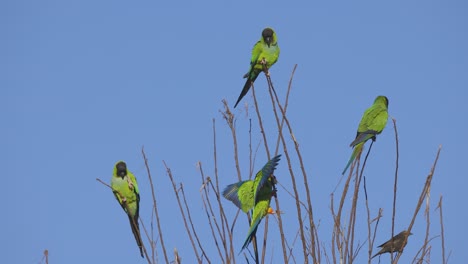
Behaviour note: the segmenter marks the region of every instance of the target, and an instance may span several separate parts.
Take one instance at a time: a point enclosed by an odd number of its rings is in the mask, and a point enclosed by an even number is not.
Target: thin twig
[[[192,231],[199,247],[202,252],[202,257],[203,257],[209,262],[207,263],[211,263],[211,262],[206,253],[201,243],[195,228],[192,220],[190,211],[186,198],[184,190],[183,185],[181,182],[179,190],[181,191],[184,205],[187,212],[187,214]]]
[[[337,213],[335,213],[334,206],[334,192],[330,195],[331,203],[330,207],[332,215],[334,222],[334,230],[332,233],[332,251],[333,263],[340,263],[344,262],[343,242],[344,238],[344,234],[341,228],[341,217],[345,199],[349,188],[349,184],[352,177],[352,169],[353,165],[352,163],[350,172],[344,185],[339,204]],[[339,259],[338,261],[335,250],[335,246],[338,251],[339,255]]]
[[[320,254],[316,254],[320,251],[320,243],[318,243],[318,237],[313,215],[313,209],[310,192],[308,180],[309,178],[306,172],[301,153],[299,148],[299,144],[295,137],[288,119],[286,116],[286,111],[287,109],[290,91],[292,87],[292,83],[296,68],[297,68],[297,64],[295,64],[290,77],[288,88],[285,101],[284,108],[282,108],[277,95],[274,89],[271,89],[274,93],[276,101],[280,110],[282,114],[282,118],[281,123],[279,127],[280,134],[282,134],[282,128],[284,123],[286,123],[291,137],[294,143],[296,153],[298,157],[301,170],[303,177],[304,184],[306,192],[307,206],[307,213],[309,220],[311,243],[311,255],[314,263],[320,263],[321,259]],[[279,142],[278,141],[277,148],[278,149]]]
[[[427,176],[425,184],[422,190],[417,204],[411,221],[409,226],[407,229],[408,232],[411,232],[411,230],[415,222],[416,218],[417,215],[421,207],[427,193],[430,188],[432,180],[439,157],[442,147],[440,144],[433,165],[428,176]],[[398,261],[401,255],[401,251],[400,253],[398,253],[393,263],[398,263]],[[403,244],[405,244],[406,243],[409,236],[405,236],[405,240]]]
[[[297,218],[299,223],[301,242],[302,242],[304,258],[304,263],[308,263],[307,248],[307,244],[304,233],[304,229],[301,215],[302,215],[301,211],[299,194],[294,173],[292,169],[291,160],[283,134],[281,130],[281,126],[280,119],[276,110],[276,105],[277,104],[282,114],[283,119],[286,123],[289,129],[291,135],[293,139],[294,137],[288,120],[285,114],[285,110],[282,108],[273,86],[270,76],[267,76],[269,87],[269,91],[272,103],[273,110],[279,131],[279,136],[281,139],[285,156],[287,161],[294,193],[295,197],[297,213]],[[284,261],[287,261],[287,251],[285,244],[282,244]],[[280,226],[281,233],[283,233],[282,228],[282,222],[280,219],[280,215],[278,215]],[[299,154],[300,158],[300,152],[298,152],[298,145],[296,141],[294,140],[296,148],[296,150]],[[274,199],[277,204],[279,208],[279,203],[277,198]],[[282,235],[282,242],[284,239],[284,235]],[[291,86],[287,89],[291,90]],[[276,99],[276,104],[275,103],[275,97]],[[313,228],[313,225],[310,227]],[[312,256],[315,257],[315,255]]]
[[[417,252],[414,257],[412,261],[412,263],[420,263],[422,259],[423,258],[419,257],[418,258],[419,254],[423,255],[427,253],[422,251],[426,251],[430,250],[431,247],[429,246],[428,250],[427,248],[426,250],[424,245],[422,245]],[[428,241],[428,243],[432,241],[434,239],[439,237],[438,234],[437,236],[431,237]],[[426,262],[429,263],[430,263],[430,261]]]
[[[439,209],[440,222],[441,234],[441,240],[442,258],[442,264],[446,264],[447,262],[447,260],[445,256],[445,241],[444,228],[443,219],[442,200],[442,196],[441,194],[438,205],[436,209]]]
[[[262,135],[265,148],[266,149],[267,159],[270,160],[270,155],[267,138],[263,125],[262,117],[261,116],[256,98],[255,89],[253,83],[252,84],[251,88],[254,101],[254,103],[257,115],[260,131]]]
[[[334,263],[346,263],[346,260],[348,245],[347,239],[345,239],[344,232],[342,229],[341,224],[342,211],[344,207],[344,203],[348,192],[350,183],[355,167],[356,167],[356,175],[357,175],[360,162],[359,164],[362,151],[362,147],[361,149],[356,155],[355,159],[352,163],[349,172],[348,176],[344,185],[339,204],[337,213],[335,213],[334,208],[334,193],[339,185],[337,185],[331,195],[331,207],[332,215],[334,222],[334,230],[332,234],[332,256],[334,260]],[[338,261],[336,258],[335,245],[340,255]]]
[[[45,264],[46,264],[50,263],[48,261],[48,255],[49,253],[47,249],[45,249],[43,253],[44,256],[43,257],[41,260],[42,263],[42,260],[45,260]]]
[[[220,111],[223,117],[231,130],[232,138],[233,138],[234,156],[238,179],[240,181],[242,177],[241,178],[241,173],[239,164],[238,159],[238,148],[236,132],[235,127],[235,121],[233,113],[231,112],[229,107],[227,101],[223,99],[222,101],[224,106],[224,112]]]
[[[378,214],[372,221],[372,222],[376,221],[375,227],[374,228],[374,232],[372,238],[373,239],[369,242],[371,249],[370,255],[372,255],[372,250],[374,243],[375,245],[375,240],[378,227],[380,220],[380,219],[382,216],[383,209],[381,208],[379,208],[379,210]]]
[[[148,232],[146,228],[142,219],[140,217],[139,219],[139,223],[140,223],[147,238],[149,240],[152,246],[153,242],[152,239],[151,240]],[[153,260],[155,259],[153,258],[152,258]],[[155,263],[154,260],[153,263]],[[148,255],[147,258],[148,260]]]
[[[429,246],[429,242],[430,222],[430,187],[426,195],[426,206],[425,210],[426,222],[426,229],[424,242],[422,248],[422,254],[420,260],[417,262],[419,263],[423,263],[424,258],[426,253],[427,253],[427,247]],[[430,263],[430,262],[431,261],[427,262]]]
[[[152,195],[154,212],[155,212],[156,220],[157,225],[162,249],[165,259],[166,263],[170,263],[169,262],[164,242],[162,231],[160,224],[159,215],[158,211],[157,206],[156,198],[154,190],[154,186],[146,155],[144,151],[144,147],[143,146],[141,150],[145,165],[147,172],[148,178],[149,178]],[[145,247],[143,246],[145,254],[146,254],[147,256]]]
[[[174,262],[172,263],[177,264],[181,264],[181,259],[178,253],[178,252],[177,248],[174,248]]]
[[[371,141],[370,145],[361,168],[359,172],[360,157],[359,153],[357,159],[358,165],[356,171],[355,187],[354,190],[350,216],[348,228],[348,232],[346,240],[347,241],[345,251],[345,256],[348,256],[349,263],[352,263],[355,256],[353,256],[354,242],[355,227],[356,219],[357,203],[359,195],[359,188],[361,180],[363,176],[364,170],[366,166],[367,160],[372,148],[374,141]]]
[[[262,119],[259,109],[256,97],[255,90],[253,83],[252,83],[251,87],[253,98],[258,120],[261,133],[263,137],[263,140],[267,156],[267,159],[270,160],[270,154],[268,145],[268,141],[267,141]],[[268,230],[268,214],[265,218],[264,229],[264,240],[262,252],[262,259],[261,263],[263,264],[264,262],[264,258],[266,250],[266,242]],[[253,235],[252,240],[254,251],[256,264],[259,264],[258,247],[257,239],[256,235]]]
[[[368,198],[366,181],[366,177],[364,175],[364,183],[363,183],[365,198],[366,209],[367,215],[367,220],[368,238],[368,255],[369,259],[368,260],[368,264],[370,264],[371,263],[372,249],[373,246],[371,238],[371,225],[370,212]]]
[[[393,201],[392,222],[391,235],[391,239],[390,239],[393,246],[393,242],[395,223],[396,208],[397,188],[398,177],[399,159],[399,146],[398,133],[396,123],[396,119],[392,117],[393,125],[395,134],[396,154],[396,158],[394,182]],[[391,256],[391,262],[393,262],[393,252],[390,252]]]
[[[211,231],[212,236],[217,249],[219,255],[221,259],[221,263],[225,263],[225,261],[223,257],[223,255],[219,246],[218,240],[216,236],[211,218],[215,219],[214,215],[211,209],[211,205],[209,201],[207,190],[208,190],[207,186],[211,181],[211,180],[208,176],[205,182],[204,177],[204,176],[201,169],[200,169],[202,177],[203,185],[201,189],[203,189],[204,193],[200,191],[202,199],[203,205],[208,221]],[[211,211],[211,215],[210,217],[210,213]],[[232,241],[232,236],[231,239]]]
[[[218,199],[220,199],[220,194],[216,191],[214,186],[210,180],[209,185],[217,198]],[[222,207],[218,209],[223,211],[223,212],[221,221],[225,220],[225,225],[228,226],[227,219],[224,213],[223,207]],[[219,228],[218,224],[216,220],[216,218],[214,218],[214,222],[216,227],[217,227],[218,233],[220,233],[221,232]],[[223,241],[224,244],[223,245],[225,249],[227,248],[226,245],[226,241]],[[210,205],[211,208],[211,203],[209,203]],[[218,235],[221,236],[220,234]],[[227,255],[227,252],[226,253]]]
[[[221,239],[223,243],[223,247],[225,252],[226,259],[229,259],[229,255],[226,240],[226,229],[228,229],[227,222],[227,221],[223,221],[224,218],[226,220],[226,218],[223,207],[221,203],[220,195],[216,195],[217,200],[219,209],[219,216],[221,220],[221,225],[222,231],[220,234]],[[216,191],[215,193],[218,194],[220,193],[219,184],[218,170],[217,155],[216,134],[215,119],[213,119],[213,148],[215,177]],[[230,243],[231,245],[230,252],[231,250],[231,255],[233,255],[233,250],[232,243]],[[201,167],[201,163],[199,163],[200,165]]]

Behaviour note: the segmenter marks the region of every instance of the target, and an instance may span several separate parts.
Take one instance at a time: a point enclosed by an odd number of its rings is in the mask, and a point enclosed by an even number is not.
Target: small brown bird
[[[377,247],[381,247],[381,250],[372,257],[373,258],[380,254],[394,252],[402,252],[407,243],[407,237],[413,234],[407,231],[403,231],[393,237],[393,242],[392,244],[392,239],[389,240]]]

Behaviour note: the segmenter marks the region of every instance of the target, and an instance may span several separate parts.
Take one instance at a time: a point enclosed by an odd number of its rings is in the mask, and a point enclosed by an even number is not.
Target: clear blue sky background
[[[298,64],[288,111],[308,172],[320,237],[326,248],[330,245],[330,195],[351,152],[349,146],[363,112],[380,93],[389,97],[389,114],[396,118],[400,139],[400,177],[396,231],[402,230],[409,224],[426,176],[431,168],[439,143],[443,147],[431,191],[432,236],[440,233],[436,207],[440,194],[444,197],[446,248],[452,251],[451,263],[461,263],[468,258],[467,243],[466,211],[468,110],[468,4],[464,1],[348,1],[338,2],[314,1],[308,4],[250,1],[231,3],[161,3],[157,1],[0,1],[0,85],[2,102],[0,106],[0,159],[3,165],[2,189],[3,205],[0,221],[0,255],[3,263],[39,263],[44,249],[49,249],[51,263],[146,263],[139,256],[127,219],[110,191],[94,179],[110,180],[114,163],[121,158],[138,177],[141,194],[141,217],[147,224],[151,217],[151,195],[140,147],[145,146],[155,183],[167,249],[178,248],[185,263],[193,263],[194,257],[162,161],[166,161],[178,182],[183,182],[193,210],[195,225],[207,235],[208,229],[199,194],[200,177],[195,164],[201,160],[207,175],[213,176],[212,117],[217,121],[219,170],[221,186],[237,179],[230,134],[219,112],[224,98],[233,106],[245,81],[242,76],[248,70],[251,49],[264,27],[271,26],[277,31],[281,53],[279,61],[270,71],[279,97],[284,98],[292,67]],[[374,145],[366,171],[372,215],[382,206],[384,213],[376,243],[384,242],[390,237],[391,208],[395,155],[394,131],[390,123]],[[248,139],[249,120],[245,116],[245,102],[253,114],[251,92],[235,111],[243,178],[248,176]],[[294,201],[281,187],[279,193],[288,242],[292,243],[297,230]],[[271,142],[276,141],[276,132],[263,74],[255,83]],[[423,242],[425,226],[421,213],[400,263],[409,263]],[[282,262],[277,228],[270,228],[270,257]],[[291,190],[286,163],[283,158],[276,173],[281,183]],[[244,219],[236,227],[236,249],[240,249],[248,227]],[[440,238],[435,238],[431,254],[432,262],[441,263]],[[263,166],[266,156],[261,146],[254,169]],[[254,124],[253,145],[258,145],[262,136]],[[232,218],[236,211],[231,203],[223,201]],[[217,252],[210,245],[208,254],[216,260]],[[301,263],[300,245],[296,241],[297,261]],[[299,175],[300,169],[297,165],[293,170]]]

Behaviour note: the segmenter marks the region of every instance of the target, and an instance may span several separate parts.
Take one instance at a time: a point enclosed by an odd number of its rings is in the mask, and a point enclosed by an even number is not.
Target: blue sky
[[[196,162],[202,162],[206,175],[214,174],[212,120],[216,119],[219,174],[222,187],[236,180],[231,136],[220,113],[223,98],[233,105],[246,81],[241,77],[248,69],[251,49],[265,26],[272,26],[278,34],[281,56],[270,72],[277,92],[284,98],[292,67],[297,64],[288,114],[301,149],[309,179],[320,237],[326,248],[330,243],[330,195],[351,152],[349,147],[362,114],[377,95],[384,94],[390,99],[389,114],[396,119],[400,140],[400,175],[396,230],[402,230],[409,224],[426,176],[431,168],[438,146],[443,145],[431,191],[431,235],[440,233],[436,207],[439,197],[443,195],[446,249],[452,252],[450,263],[460,263],[468,257],[463,238],[467,236],[465,201],[468,122],[466,104],[468,97],[468,5],[464,1],[384,2],[380,1],[291,3],[251,2],[221,3],[215,1],[195,4],[116,1],[1,1],[0,6],[0,88],[4,99],[1,105],[0,158],[6,167],[3,183],[4,208],[0,220],[2,259],[7,263],[39,263],[43,249],[49,249],[51,263],[146,263],[139,256],[127,219],[109,190],[94,180],[98,177],[109,182],[114,162],[124,159],[138,178],[141,194],[141,217],[147,224],[151,217],[151,194],[141,153],[144,144],[152,171],[166,245],[171,253],[174,247],[189,264],[194,258],[162,160],[170,167],[177,182],[183,182],[194,212],[202,212],[199,190],[201,184]],[[372,214],[376,214],[380,206],[384,211],[376,244],[389,239],[395,154],[394,132],[390,122],[373,147],[366,171]],[[256,120],[250,91],[235,111],[242,177],[248,176],[249,119],[244,106],[248,102],[251,117]],[[277,132],[263,75],[256,82],[256,90],[271,142],[276,141]],[[294,239],[297,223],[294,202],[281,188],[278,193],[289,243]],[[400,263],[409,263],[424,239],[425,225],[421,213]],[[291,190],[288,170],[284,158],[279,164],[276,174],[281,183]],[[245,220],[236,225],[236,244],[240,250],[248,227]],[[440,238],[434,238],[431,256],[434,263],[441,263]],[[270,246],[280,249],[276,225],[270,225]],[[208,233],[205,214],[193,215],[196,226]],[[259,169],[267,159],[261,146],[254,169]],[[255,147],[262,141],[258,126],[254,125],[252,139]],[[228,201],[223,201],[230,217],[234,217],[236,210]],[[270,250],[270,257],[281,261],[280,250]],[[218,254],[212,247],[210,254],[215,260]],[[299,175],[299,165],[292,169]]]

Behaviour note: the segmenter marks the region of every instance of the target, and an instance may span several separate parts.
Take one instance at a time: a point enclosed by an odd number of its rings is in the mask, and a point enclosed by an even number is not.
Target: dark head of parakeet
[[[267,45],[268,45],[269,48],[271,44],[272,44],[274,32],[271,28],[265,28],[262,32],[262,37]]]
[[[384,103],[387,108],[388,108],[389,101],[387,97],[385,96],[381,96],[383,95],[379,96],[375,99],[375,102],[379,102]]]
[[[127,175],[127,170],[126,163],[122,161],[121,161],[116,164],[117,175],[123,178],[124,177]]]

